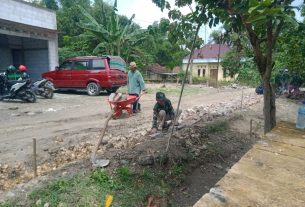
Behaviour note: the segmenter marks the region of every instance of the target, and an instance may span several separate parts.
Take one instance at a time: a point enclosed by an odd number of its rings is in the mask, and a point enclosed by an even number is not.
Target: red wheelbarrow
[[[126,110],[128,112],[129,116],[131,116],[133,112],[132,109],[132,105],[139,97],[134,96],[129,94],[126,100],[112,101],[111,102],[108,98],[108,102],[110,106],[110,107],[113,112],[112,114],[113,118],[117,119],[118,118],[122,115],[123,110]]]

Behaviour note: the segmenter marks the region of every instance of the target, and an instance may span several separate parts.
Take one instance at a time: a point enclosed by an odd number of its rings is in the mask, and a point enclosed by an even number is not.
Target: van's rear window
[[[92,63],[92,68],[95,70],[100,70],[105,69],[104,61],[101,59],[96,59],[98,60],[93,60]]]
[[[124,60],[120,58],[114,57],[113,56],[110,60],[110,68],[113,69],[118,69],[124,71],[126,70],[126,64]]]

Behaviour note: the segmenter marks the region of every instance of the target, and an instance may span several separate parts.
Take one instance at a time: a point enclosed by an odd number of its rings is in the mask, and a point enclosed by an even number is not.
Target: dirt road
[[[38,162],[42,163],[48,159],[51,151],[64,147],[72,146],[85,141],[95,143],[97,139],[98,133],[102,126],[106,117],[110,111],[109,105],[106,101],[107,96],[106,94],[96,97],[90,97],[80,92],[72,93],[55,93],[53,100],[42,99],[38,99],[37,103],[32,104],[17,102],[0,102],[0,165],[5,163],[12,165],[19,163],[28,163],[31,161],[32,147],[32,139],[37,138],[38,158]],[[180,86],[174,85],[168,85],[165,89],[158,85],[151,84],[147,86],[150,92],[141,99],[142,106],[142,111],[135,116],[111,121],[109,125],[109,132],[105,139],[115,141],[121,136],[132,138],[135,134],[144,134],[151,128],[152,111],[155,93],[159,89],[165,91],[175,107],[177,103]],[[241,100],[241,89],[218,89],[195,86],[188,86],[182,99],[181,108],[186,109],[198,105],[206,105],[226,101]],[[255,96],[253,89],[244,89],[244,96],[251,95]],[[121,91],[126,90],[122,87]]]

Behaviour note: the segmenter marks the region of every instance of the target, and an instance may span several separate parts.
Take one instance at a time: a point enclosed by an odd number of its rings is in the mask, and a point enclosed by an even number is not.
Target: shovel
[[[103,138],[108,126],[108,124],[113,115],[112,112],[107,118],[104,125],[101,135],[98,141],[97,145],[96,145],[91,157],[91,161],[93,166],[96,167],[105,167],[109,165],[110,161],[111,160],[104,159],[100,159],[96,160],[96,154],[103,139]]]

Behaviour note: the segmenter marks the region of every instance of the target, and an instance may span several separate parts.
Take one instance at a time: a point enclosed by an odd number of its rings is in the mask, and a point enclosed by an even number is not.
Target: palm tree
[[[132,21],[135,16],[133,13],[132,17],[128,20],[128,23],[124,26],[120,25],[119,18],[116,12],[117,10],[117,1],[115,0],[114,4],[111,12],[110,10],[110,15],[106,15],[105,7],[103,6],[102,10],[103,10],[101,18],[100,23],[86,10],[83,7],[79,6],[80,10],[84,17],[84,19],[80,21],[80,27],[90,32],[84,35],[98,42],[92,53],[97,53],[102,50],[106,52],[111,55],[116,55],[120,56],[124,47],[129,47],[133,45],[140,40],[139,35],[143,33],[143,31],[139,29],[134,29],[133,23]]]

